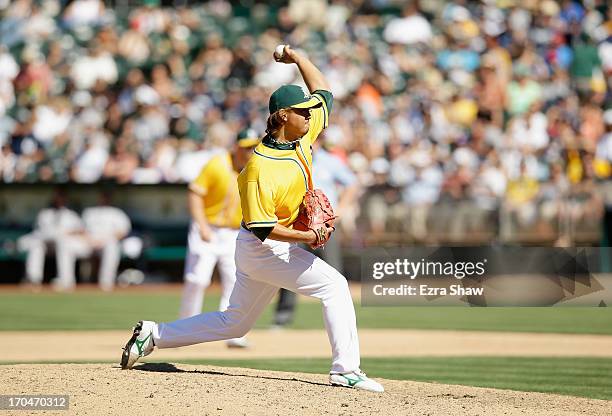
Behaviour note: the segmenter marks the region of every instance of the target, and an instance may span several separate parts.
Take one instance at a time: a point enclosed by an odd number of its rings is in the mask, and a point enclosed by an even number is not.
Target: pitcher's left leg
[[[330,382],[334,385],[365,390],[375,392],[384,392],[383,386],[366,375],[360,368],[359,343],[357,333],[355,312],[348,285],[345,278],[336,270],[325,262],[312,254],[296,246],[292,246],[290,251],[289,262],[302,269],[306,265],[311,265],[299,275],[296,283],[298,292],[321,299],[325,324],[333,353],[333,360],[330,375]]]
[[[360,369],[360,362],[359,341],[358,337],[355,312],[347,281],[339,272],[322,260],[303,249],[296,247],[291,252],[292,261],[312,262],[311,268],[303,272],[296,281],[296,289],[298,293],[321,299],[322,305],[324,322],[332,349],[332,372],[345,373]]]
[[[288,289],[294,292],[319,299],[322,303],[324,320],[332,350],[333,357],[332,364],[332,372],[347,373],[358,369],[360,364],[359,351],[359,342],[357,333],[355,312],[346,279],[335,269],[311,253],[292,244],[287,253],[281,256],[270,255],[265,257],[265,267],[257,267],[250,271],[250,278]]]

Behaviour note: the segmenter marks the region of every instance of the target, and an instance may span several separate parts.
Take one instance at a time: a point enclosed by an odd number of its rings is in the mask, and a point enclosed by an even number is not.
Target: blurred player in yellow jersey
[[[217,263],[221,279],[222,291],[219,307],[221,311],[227,309],[230,297],[235,281],[236,269],[234,257],[237,237],[242,217],[240,198],[237,185],[237,176],[249,160],[254,148],[260,141],[254,129],[246,129],[239,134],[231,153],[224,151],[212,157],[202,169],[196,179],[189,184],[189,208],[192,219],[188,237],[188,252],[186,260],[184,278],[185,283],[180,310],[180,317],[185,318],[201,314],[205,289],[210,285],[213,269]],[[247,343],[245,337],[227,340],[228,347],[246,347]]]

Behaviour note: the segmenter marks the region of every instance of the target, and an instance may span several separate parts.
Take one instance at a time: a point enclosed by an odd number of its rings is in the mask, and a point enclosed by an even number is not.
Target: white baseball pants
[[[91,256],[96,249],[85,238],[78,236],[67,236],[60,239],[56,242],[56,254],[58,269],[58,278],[56,283],[61,286],[67,288],[74,287],[76,283],[75,272],[76,263],[77,259]],[[111,290],[114,286],[121,255],[120,242],[114,239],[109,239],[100,250],[101,256],[99,274],[98,278],[100,287],[105,290]]]
[[[251,232],[241,229],[237,238],[236,259],[237,272],[235,285],[230,297],[228,310],[202,314],[168,323],[159,323],[154,329],[153,334],[155,345],[161,348],[177,347],[244,336],[252,327],[257,319],[280,287],[321,300],[325,325],[332,349],[332,365],[331,372],[347,373],[358,369],[360,365],[359,346],[354,308],[346,279],[337,271],[319,258],[294,244],[270,240],[262,242]]]
[[[21,237],[18,241],[18,246],[19,250],[27,252],[25,270],[26,268],[26,279],[33,284],[40,284],[43,282],[44,272],[44,263],[47,250],[47,243],[52,241],[44,238],[44,237],[35,233],[31,233]]]
[[[188,236],[188,251],[185,265],[184,286],[180,310],[180,318],[187,318],[201,313],[204,297],[204,291],[210,285],[215,264],[218,264],[222,288],[221,298],[219,304],[219,310],[225,310],[229,305],[229,300],[236,278],[235,254],[236,240],[238,233],[238,229],[212,227],[213,233],[211,241],[203,241],[200,236],[199,227],[196,223],[192,222]]]

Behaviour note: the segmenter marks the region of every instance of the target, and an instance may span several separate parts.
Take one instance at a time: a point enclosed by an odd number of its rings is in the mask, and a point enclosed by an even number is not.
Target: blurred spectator
[[[47,105],[41,105],[37,106],[34,112],[34,123],[32,127],[32,133],[44,147],[48,147],[56,136],[65,132],[71,120],[72,116],[71,110],[68,102],[64,98],[56,97],[49,101]]]
[[[101,80],[108,84],[112,84],[116,82],[118,76],[116,63],[109,51],[105,51],[100,43],[94,42],[88,49],[90,54],[81,56],[75,61],[72,67],[71,76],[72,80],[77,88],[82,89],[90,89],[95,85],[96,81]]]
[[[25,105],[43,100],[47,98],[53,79],[53,75],[48,65],[44,60],[44,56],[34,47],[29,47],[24,50],[22,58],[23,63],[20,71],[15,80],[15,92],[23,99],[17,104]]]
[[[612,109],[606,111],[603,116],[605,124],[605,132],[598,143],[595,155],[594,171],[596,176],[600,178],[609,178],[612,173]]]
[[[507,103],[506,107],[511,116],[518,115],[525,113],[537,101],[541,99],[542,91],[541,85],[536,81],[530,77],[529,69],[525,66],[520,64],[514,69],[515,79],[508,84],[506,93],[507,99]]]
[[[503,116],[504,104],[506,100],[506,83],[496,70],[495,64],[493,61],[494,58],[483,59],[479,74],[479,82],[475,87],[474,91],[480,111],[490,114],[492,118],[498,126],[503,126]]]
[[[100,0],[74,0],[66,9],[64,13],[64,23],[69,27],[74,27],[100,24],[105,8],[104,3]]]
[[[389,183],[389,163],[386,159],[380,158],[373,160],[370,166],[373,176],[371,183],[369,185],[367,194],[364,195],[364,211],[369,221],[369,228],[373,239],[381,238],[387,229],[395,229],[399,223],[398,209],[399,205],[398,203],[401,199],[399,190]]]
[[[103,133],[95,132],[85,141],[85,147],[81,153],[75,158],[71,173],[71,177],[75,182],[84,183],[93,183],[101,179],[108,159],[108,139]]]
[[[535,222],[537,211],[536,198],[540,190],[540,186],[536,178],[530,175],[526,165],[523,161],[521,164],[519,176],[515,179],[510,180],[507,186],[506,197],[505,212],[503,217],[501,234],[506,238],[512,238],[513,232],[516,228],[515,223],[521,228],[529,226]]]
[[[104,178],[115,181],[118,183],[128,183],[132,181],[133,175],[135,170],[139,164],[137,153],[133,148],[135,144],[131,143],[127,137],[121,136],[114,143],[110,154],[105,164],[103,174]]]
[[[549,143],[548,128],[548,121],[546,116],[541,112],[539,103],[535,102],[526,113],[515,117],[509,123],[509,132],[513,145],[520,148],[527,148],[533,151],[543,149],[547,147]]]
[[[422,42],[428,42],[432,36],[432,29],[430,23],[419,12],[416,2],[411,1],[404,7],[401,18],[393,18],[385,27],[383,37],[389,43],[412,44]],[[410,27],[410,31],[405,29]]]
[[[337,213],[343,213],[336,222],[336,228],[354,230],[355,226],[356,209],[355,204],[359,191],[357,178],[343,160],[325,149],[326,142],[322,147],[321,139],[313,143],[313,182],[316,188],[322,189]],[[325,251],[319,254],[330,264],[338,270],[342,270],[339,234],[334,234],[325,247]]]
[[[590,41],[589,36],[585,33],[581,33],[574,42],[573,49],[573,58],[570,66],[569,71],[573,79],[578,92],[585,94],[591,90],[591,83],[594,73],[600,68],[601,63],[596,45]]]
[[[147,61],[151,54],[150,47],[145,36],[141,33],[135,30],[131,29],[127,30],[121,35],[118,46],[118,51],[121,57],[126,60],[132,65],[142,65]]]
[[[419,154],[420,150],[416,150],[412,156],[412,164],[414,171],[414,175],[410,182],[407,184],[402,192],[402,198],[409,215],[408,230],[412,237],[423,242],[427,235],[427,215],[431,207],[438,199],[440,194],[443,178],[441,170],[430,158],[426,156],[427,153]]]
[[[10,146],[7,144],[3,144],[1,148],[0,155],[0,179],[4,182],[13,182],[15,177],[15,173],[17,165],[17,157],[11,150]]]
[[[444,232],[448,233],[450,240],[458,240],[468,230],[469,226],[468,221],[473,213],[474,208],[468,198],[468,186],[473,181],[472,172],[469,166],[468,160],[471,155],[462,152],[456,155],[461,162],[456,167],[452,175],[447,176],[444,182],[439,189],[442,206],[438,213],[439,215],[438,220],[445,228]],[[426,226],[426,219],[422,219],[420,240],[424,239],[427,231]]]
[[[0,118],[5,114],[7,110],[13,107],[15,103],[15,96],[14,92],[13,81],[19,73],[19,67],[12,55],[7,52],[6,47],[0,44]]]
[[[507,183],[507,178],[502,168],[498,157],[496,153],[492,152],[487,157],[487,158],[480,168],[474,179],[472,190],[472,196],[478,208],[486,212],[494,212],[499,206],[499,202],[505,194]]]

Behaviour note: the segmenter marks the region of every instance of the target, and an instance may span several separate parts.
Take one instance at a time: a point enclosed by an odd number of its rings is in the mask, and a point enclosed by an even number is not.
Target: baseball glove
[[[330,202],[326,195],[319,189],[308,190],[304,196],[302,204],[298,215],[293,224],[293,228],[297,230],[304,231],[313,230],[318,238],[315,243],[311,244],[311,249],[323,247],[330,238],[332,233],[335,229],[334,222],[337,217],[334,212]]]

